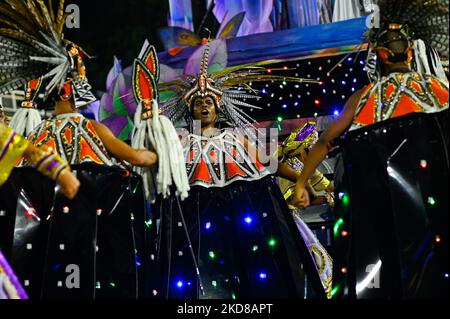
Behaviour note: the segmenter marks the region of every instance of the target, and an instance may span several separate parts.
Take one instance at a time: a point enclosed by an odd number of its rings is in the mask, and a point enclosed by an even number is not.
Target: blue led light
[[[336,116],[340,115],[339,114],[339,111],[337,110],[335,110],[333,114]]]
[[[263,272],[262,271],[259,275],[259,277],[262,281],[263,280],[267,279],[267,274]]]
[[[182,282],[181,280],[177,282],[177,286],[178,288],[182,288],[184,284],[183,281]]]
[[[282,108],[286,109],[287,108],[287,104],[283,104],[282,107]]]
[[[252,219],[250,216],[248,216],[244,218],[245,223],[250,224],[251,224],[253,220]]]
[[[447,278],[449,278],[449,273],[444,273],[444,277]]]
[[[342,85],[346,85],[346,81],[342,80],[344,81],[341,81]]]
[[[211,223],[209,222],[208,221],[205,225],[205,229],[207,230],[211,229]]]

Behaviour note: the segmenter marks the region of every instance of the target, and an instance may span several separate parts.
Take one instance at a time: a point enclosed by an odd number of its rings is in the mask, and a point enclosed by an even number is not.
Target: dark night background
[[[169,5],[168,0],[66,0],[66,5],[73,3],[80,7],[80,13],[81,25],[80,29],[66,29],[65,33],[67,38],[80,45],[88,53],[95,56],[94,60],[86,61],[89,81],[96,90],[105,90],[105,78],[113,63],[114,54],[121,60],[124,67],[132,64],[134,59],[138,54],[146,37],[160,52],[163,48],[156,33],[159,27],[167,26],[167,18],[169,11]],[[205,0],[192,0],[194,24],[197,30],[207,10]],[[205,26],[213,30],[218,29],[218,22],[211,13],[205,22]]]
[[[157,29],[167,25],[167,18],[169,11],[169,4],[167,0],[111,0],[107,1],[67,0],[66,5],[72,3],[76,4],[80,7],[81,25],[80,29],[66,29],[66,37],[83,47],[89,54],[94,55],[95,59],[87,60],[88,78],[95,91],[104,91],[106,77],[113,64],[114,55],[121,59],[123,67],[130,66],[139,52],[146,37],[160,51],[164,50],[157,34]],[[329,115],[341,110],[349,96],[364,85],[368,81],[360,61],[364,59],[363,54],[359,55],[359,59],[353,59],[358,55],[352,54],[353,60],[343,62],[341,67],[337,68],[329,78],[325,73],[341,60],[341,55],[330,57],[288,62],[266,67],[289,67],[290,71],[282,71],[280,75],[293,76],[323,80],[322,85],[303,85],[299,87],[289,83],[281,88],[278,82],[267,85],[255,85],[256,90],[265,88],[266,93],[261,94],[262,100],[258,105],[264,106],[264,110],[251,110],[250,115],[258,120],[271,120],[282,117],[287,118],[306,117],[316,115]],[[192,0],[195,31],[197,31],[207,11],[206,0]],[[202,26],[209,28],[214,35],[219,27],[219,23],[210,12]]]

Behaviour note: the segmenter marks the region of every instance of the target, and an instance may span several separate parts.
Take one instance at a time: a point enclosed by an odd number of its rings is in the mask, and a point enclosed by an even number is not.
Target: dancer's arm
[[[70,199],[74,198],[78,190],[80,184],[75,175],[71,173],[69,165],[52,149],[46,146],[38,147],[35,146],[22,136],[13,131],[12,129],[0,122],[0,186],[7,180],[12,170],[20,159],[23,157],[41,173],[54,180],[61,186],[61,190],[64,195]]]
[[[307,157],[301,174],[296,183],[295,192],[293,196],[293,205],[300,207],[305,207],[309,205],[309,198],[306,189],[307,182],[311,177],[319,165],[325,158],[329,151],[332,140],[338,137],[349,127],[353,120],[357,105],[358,105],[363,90],[359,90],[351,96],[347,102],[341,115],[334,121],[330,125],[321,135],[318,142],[313,146]]]
[[[140,166],[150,166],[156,163],[158,158],[156,153],[148,150],[138,150],[131,147],[129,145],[115,137],[113,133],[104,125],[95,121],[91,121],[97,133],[108,151],[113,156],[121,160],[123,160],[133,165]]]
[[[56,183],[60,185],[60,190],[67,198],[72,199],[76,196],[80,185],[80,183],[76,176],[72,173],[68,164],[57,154],[49,148],[43,147],[37,147],[30,143],[23,154],[27,161],[35,167],[39,172],[56,181]],[[42,161],[45,158],[50,158],[47,160]]]

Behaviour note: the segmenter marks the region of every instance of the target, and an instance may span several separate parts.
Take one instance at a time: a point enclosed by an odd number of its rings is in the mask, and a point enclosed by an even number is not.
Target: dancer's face
[[[10,121],[10,119],[2,109],[0,109],[0,123],[7,125],[9,125]]]
[[[217,118],[217,114],[215,104],[213,98],[209,96],[204,97],[198,97],[194,99],[193,106],[193,116],[195,120],[200,120],[202,127],[212,125],[216,123]]]

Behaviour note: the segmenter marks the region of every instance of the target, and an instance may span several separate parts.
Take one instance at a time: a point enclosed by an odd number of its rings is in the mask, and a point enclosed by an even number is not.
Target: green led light
[[[342,202],[344,206],[348,206],[350,201],[349,195],[347,194],[345,194],[342,199]]]
[[[332,290],[331,294],[333,298],[337,293],[338,293],[340,289],[340,285],[336,285]]]
[[[111,282],[108,284],[112,287],[116,287],[116,286],[114,282]]]
[[[340,227],[344,224],[344,220],[341,218],[337,220],[335,224],[333,229],[334,235],[335,236],[337,236],[339,232]]]
[[[217,287],[217,282],[216,281],[212,281],[212,285],[213,287]]]
[[[233,292],[232,294],[232,299],[235,300],[236,298],[236,296]]]
[[[275,239],[271,238],[270,240],[269,238],[268,245],[272,248],[274,248],[276,246],[277,242]]]
[[[253,253],[254,252],[258,250],[258,246],[256,245],[255,244],[252,248]]]
[[[152,220],[148,220],[150,221],[146,221],[145,224],[148,228],[151,228],[152,224]]]
[[[436,200],[432,197],[428,197],[428,200],[427,201],[430,206],[435,206],[436,204]]]
[[[209,257],[214,260],[216,257],[215,253],[212,251],[209,252]]]
[[[283,119],[280,115],[278,118],[277,116],[277,121],[280,122],[284,121],[283,120]]]

